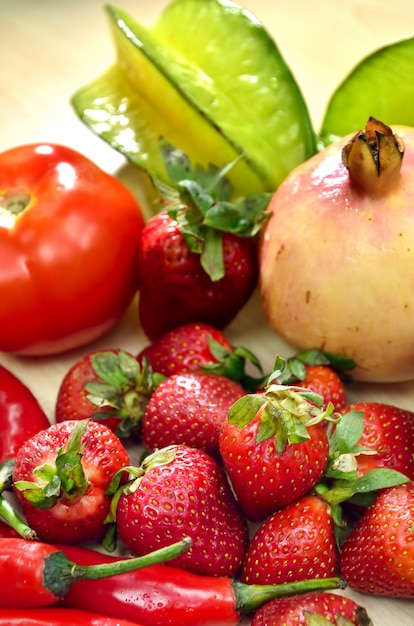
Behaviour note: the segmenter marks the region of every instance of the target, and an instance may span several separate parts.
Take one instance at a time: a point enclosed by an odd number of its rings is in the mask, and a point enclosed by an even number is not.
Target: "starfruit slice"
[[[197,104],[231,141],[243,147],[250,162],[265,180],[268,189],[276,188],[291,169],[311,156],[315,152],[314,134],[306,103],[291,71],[270,34],[251,12],[227,0],[173,0],[165,9],[152,29],[155,36],[164,44],[178,52],[198,67],[214,84],[214,98],[198,89],[198,82],[190,82],[185,88]]]
[[[380,48],[367,56],[345,77],[332,96],[328,104],[324,117],[320,134],[322,144],[326,145],[349,133],[365,128],[366,120],[372,117],[385,121],[387,125],[402,124],[414,127],[414,37],[410,37]]]
[[[219,167],[234,160],[237,155],[243,155],[228,175],[237,195],[245,195],[275,189],[291,169],[315,152],[314,134],[305,103],[293,76],[268,33],[252,14],[233,3],[222,0],[179,0],[168,5],[151,32],[122,10],[111,6],[107,7],[117,52],[117,63],[102,76],[75,94],[71,102],[79,116],[90,128],[137,165],[165,181],[166,176],[158,146],[161,136],[186,152],[192,161],[204,166],[211,163]]]
[[[160,138],[167,138],[170,143],[182,149],[193,162],[205,166],[212,163],[222,166],[235,160],[243,152],[228,141],[164,74],[158,64],[152,61],[150,54],[156,46],[150,33],[143,27],[136,28],[134,33],[127,27],[117,10],[107,7],[118,54],[118,61],[96,80],[76,92],[72,99],[72,105],[82,121],[95,133],[151,176],[165,182],[169,182],[160,150]],[[243,158],[227,174],[236,192],[242,195],[264,191],[264,183]],[[163,47],[164,63],[171,66],[169,51]],[[141,38],[136,34],[139,29]]]

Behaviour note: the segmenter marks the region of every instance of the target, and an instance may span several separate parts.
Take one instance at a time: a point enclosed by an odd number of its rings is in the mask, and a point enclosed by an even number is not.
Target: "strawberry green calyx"
[[[47,510],[52,508],[59,499],[69,501],[82,495],[89,489],[89,482],[84,472],[82,464],[82,458],[85,446],[80,443],[90,420],[86,419],[78,422],[74,428],[68,441],[66,447],[62,447],[57,454],[54,466],[45,464],[36,468],[34,473],[39,482],[23,481],[16,481],[14,485],[16,489],[23,491],[26,499],[39,509]]]
[[[108,526],[107,532],[103,542],[105,547],[109,551],[113,551],[116,546],[116,525],[117,511],[119,500],[122,494],[132,493],[137,490],[144,475],[150,470],[155,467],[167,464],[173,461],[177,451],[178,445],[171,445],[157,450],[145,456],[139,466],[128,466],[117,472],[111,481],[106,491],[106,495],[111,496],[111,502],[110,511],[105,521]],[[128,474],[128,481],[122,483],[122,477]]]
[[[100,419],[115,416],[121,420],[116,433],[119,437],[127,437],[139,426],[152,393],[157,386],[165,377],[158,373],[154,373],[147,359],[143,359],[141,367],[135,358],[121,350],[116,353],[109,351],[96,352],[91,359],[93,368],[100,381],[85,381],[85,389],[89,392],[88,400],[102,409],[94,415]]]
[[[221,280],[225,273],[222,238],[224,233],[230,233],[239,237],[256,237],[269,215],[266,210],[271,197],[270,193],[256,194],[231,202],[232,188],[225,174],[244,156],[239,156],[236,160],[220,169],[212,165],[206,170],[198,166],[194,168],[184,152],[163,140],[160,147],[168,175],[174,186],[170,187],[154,179],[155,185],[161,193],[160,206],[167,209],[169,216],[178,223],[186,243],[191,251],[200,255],[200,261],[203,268],[213,281]]]
[[[262,365],[256,355],[248,349],[242,346],[236,346],[230,351],[218,342],[210,337],[208,341],[211,354],[215,357],[216,362],[209,364],[204,364],[201,371],[225,376],[240,384],[246,391],[254,391],[262,387],[267,378],[263,371]],[[246,364],[252,364],[259,372],[261,376],[256,377],[249,375],[246,371]]]
[[[338,372],[341,378],[345,379],[349,377],[349,373],[356,365],[352,359],[338,355],[326,353],[318,349],[314,348],[309,350],[299,352],[291,357],[285,359],[278,355],[275,361],[273,373],[269,377],[268,382],[273,381],[283,384],[292,384],[296,382],[305,380],[306,376],[306,365],[325,365],[330,367],[337,372]]]
[[[358,445],[364,426],[364,416],[363,411],[349,411],[336,422],[328,427],[329,451],[328,463],[321,483],[315,487],[315,491],[327,502],[333,506],[349,501],[357,503],[361,506],[368,506],[378,494],[379,490],[409,482],[409,478],[399,471],[389,468],[375,468],[360,476],[358,474],[358,455],[376,455],[375,450]]]
[[[280,456],[288,444],[296,444],[311,439],[307,428],[324,420],[335,419],[333,415],[333,405],[329,404],[326,409],[322,409],[323,401],[321,396],[301,387],[274,384],[270,384],[263,394],[248,394],[235,402],[229,411],[228,420],[230,424],[236,424],[240,427],[247,425],[260,413],[260,423],[257,433],[256,442],[259,443],[274,436],[276,451]]]
[[[342,153],[342,161],[347,168],[352,182],[365,193],[386,193],[395,187],[398,181],[405,148],[404,142],[384,123],[370,116],[364,130],[357,133],[344,147]]]

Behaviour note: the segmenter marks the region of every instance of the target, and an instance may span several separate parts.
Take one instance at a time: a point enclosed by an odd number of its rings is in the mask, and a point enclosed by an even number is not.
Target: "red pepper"
[[[297,583],[282,585],[247,585],[226,577],[212,577],[205,575],[197,575],[169,565],[154,565],[142,571],[137,571],[97,582],[85,581],[72,585],[63,602],[64,606],[101,613],[135,622],[147,626],[236,626],[243,616],[273,598],[285,595],[292,595],[313,590],[343,588],[343,581],[337,578],[302,581]],[[67,557],[81,564],[110,563],[115,558],[80,546],[61,546]]]
[[[7,524],[3,522],[0,521],[0,539],[5,538],[15,538],[19,537],[19,533],[13,528]]]
[[[14,458],[21,445],[29,438],[41,430],[49,427],[50,423],[36,398],[26,385],[7,369],[0,365],[0,463],[10,458]]]
[[[0,609],[0,626],[137,626],[132,622],[72,609],[49,607],[40,609]]]
[[[190,540],[183,540],[142,557],[121,560],[113,559],[110,563],[85,566],[69,559],[62,550],[49,544],[17,538],[1,538],[0,543],[0,608],[44,607],[56,603],[65,596],[75,581],[96,580],[144,567],[179,556],[191,544]],[[99,609],[93,612],[100,613]]]

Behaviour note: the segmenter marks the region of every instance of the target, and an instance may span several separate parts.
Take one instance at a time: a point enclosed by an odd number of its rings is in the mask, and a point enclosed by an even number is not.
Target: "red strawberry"
[[[188,372],[171,376],[161,382],[150,398],[141,424],[141,437],[143,442],[148,449],[152,450],[174,444],[184,444],[201,449],[214,456],[219,455],[219,433],[222,425],[227,418],[228,411],[235,401],[245,395],[244,389],[239,385],[226,377],[218,376],[212,374]]]
[[[346,389],[343,379],[354,366],[352,361],[345,358],[328,355],[317,349],[300,352],[286,360],[277,356],[273,375],[271,375],[272,381],[282,384],[293,384],[310,390],[323,397],[325,407],[331,402],[337,412],[346,407],[347,403]]]
[[[19,500],[28,523],[41,539],[52,542],[69,543],[80,542],[96,538],[104,533],[104,521],[109,512],[111,499],[105,492],[117,471],[129,464],[129,457],[120,440],[105,426],[93,421],[76,421],[72,420],[55,424],[33,436],[21,447],[16,457],[13,478],[14,490]]]
[[[280,385],[270,385],[264,394],[247,395],[236,402],[230,410],[228,419],[223,427],[219,441],[221,456],[240,504],[246,516],[253,521],[261,521],[278,509],[298,499],[309,491],[322,478],[328,459],[328,439],[324,429],[319,422],[323,420],[327,414],[316,404],[323,400],[314,394],[302,393],[288,386]]]
[[[338,554],[334,531],[334,525],[329,505],[316,495],[306,495],[284,508],[274,513],[261,524],[255,533],[247,551],[242,570],[242,581],[251,584],[278,584],[313,578],[327,578],[337,575]]]
[[[139,251],[140,277],[139,318],[143,330],[150,339],[156,338],[172,328],[190,322],[203,321],[221,329],[228,325],[250,298],[257,284],[257,253],[255,243],[252,239],[238,237],[230,233],[223,233],[222,239],[225,275],[213,281],[201,265],[199,254],[191,251],[184,239],[179,223],[171,218],[166,212],[160,212],[148,221],[141,235]]]
[[[414,413],[388,404],[368,401],[355,403],[349,406],[344,414],[343,421],[347,419],[347,412],[354,411],[363,411],[363,432],[357,443],[360,447],[374,451],[376,454],[367,454],[359,453],[357,457],[358,475],[362,475],[375,468],[387,468],[396,470],[404,474],[413,481],[414,479]]]
[[[263,372],[259,361],[249,350],[243,347],[234,347],[222,331],[206,323],[195,322],[186,324],[168,331],[141,350],[137,357],[138,362],[142,363],[143,358],[147,358],[153,370],[168,377],[174,374],[189,372],[208,372],[225,376],[239,383],[248,390],[255,390],[263,381]],[[258,369],[260,374],[260,378],[253,378],[245,372],[246,362]]]
[[[328,365],[305,365],[306,374],[303,382],[297,382],[298,386],[305,387],[315,392],[323,397],[325,406],[331,401],[336,411],[339,411],[346,407],[347,403],[346,389],[344,383],[338,374]]]
[[[251,626],[351,626],[373,626],[373,622],[368,616],[365,609],[360,606],[353,600],[338,594],[326,592],[314,592],[296,596],[278,598],[267,603],[258,609],[252,619]],[[322,617],[326,618],[325,622]]]
[[[157,382],[158,378],[144,361],[140,367],[135,357],[121,350],[110,349],[94,351],[84,356],[69,369],[62,380],[58,392],[55,408],[55,422],[92,418],[104,424],[120,436],[139,435],[140,424],[147,402]]]
[[[270,199],[270,194],[257,195],[241,200],[236,204],[229,203],[232,192],[229,182],[225,179],[226,168],[219,170],[213,167],[206,171],[199,167],[194,168],[185,154],[162,141],[161,147],[167,170],[175,188],[168,189],[163,185],[163,204],[169,207],[149,219],[141,235],[139,250],[140,284],[139,316],[143,330],[151,340],[173,328],[191,322],[204,322],[221,329],[230,322],[250,298],[257,284],[258,274],[257,246],[254,238],[267,215],[264,211]]]
[[[133,555],[142,555],[187,536],[192,539],[192,547],[185,553],[170,563],[200,574],[232,576],[239,571],[248,541],[247,528],[227,481],[226,476],[218,462],[204,452],[187,446],[172,446],[160,450],[147,457],[136,471],[137,478],[120,495],[116,513],[116,520],[120,538]]]
[[[408,482],[382,491],[376,499],[368,508],[355,528],[342,545],[340,560],[340,569],[350,587],[360,592],[376,595],[414,598],[414,482]]]

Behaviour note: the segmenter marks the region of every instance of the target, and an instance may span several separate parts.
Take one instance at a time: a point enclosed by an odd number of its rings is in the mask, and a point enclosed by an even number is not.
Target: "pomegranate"
[[[414,128],[399,126],[392,129],[371,117],[365,129],[329,146],[291,172],[273,195],[269,208],[271,216],[261,236],[260,247],[260,287],[263,306],[270,325],[277,334],[293,346],[300,349],[317,348],[352,358],[357,365],[352,378],[372,382],[393,382],[414,379]]]

